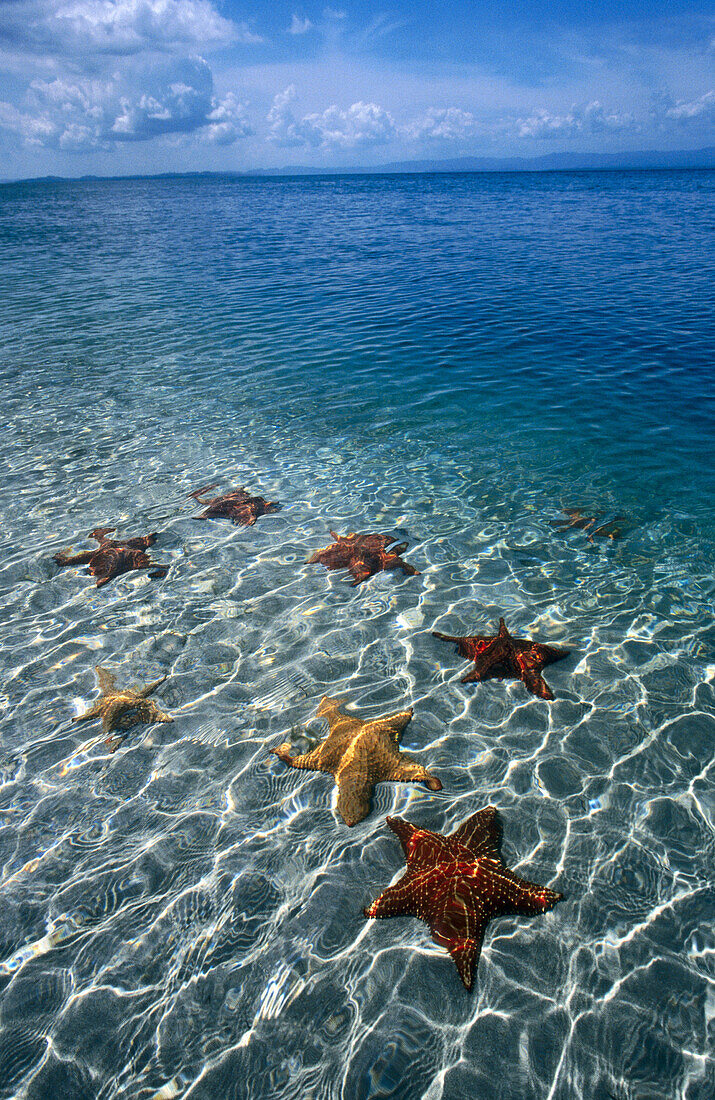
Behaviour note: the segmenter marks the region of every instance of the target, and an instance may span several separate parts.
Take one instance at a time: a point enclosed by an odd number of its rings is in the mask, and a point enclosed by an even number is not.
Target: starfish
[[[159,686],[166,680],[166,675],[144,687],[115,689],[116,676],[98,665],[95,669],[100,690],[100,697],[91,708],[81,715],[74,718],[73,722],[89,721],[101,717],[103,730],[107,733],[136,724],[171,723],[173,719],[159,709],[155,703],[147,698]],[[106,741],[112,754],[123,741],[123,737],[108,737]]]
[[[54,562],[61,566],[87,564],[89,573],[97,577],[96,587],[102,587],[118,575],[132,570],[155,569],[148,575],[152,578],[161,578],[166,576],[169,567],[151,561],[145,551],[156,541],[157,533],[135,538],[114,540],[105,536],[116,528],[104,527],[95,529],[87,536],[99,542],[99,547],[72,555],[65,551],[58,552],[53,558]]]
[[[611,521],[595,526],[597,522],[597,517],[584,515],[580,509],[566,508],[561,509],[569,519],[550,521],[550,525],[562,532],[572,528],[579,528],[588,532],[588,541],[593,542],[595,537],[601,537],[614,540],[622,535],[622,529],[616,525],[618,521],[622,521],[626,518],[618,515]]]
[[[351,586],[355,587],[379,571],[401,569],[407,576],[418,575],[418,571],[411,565],[403,560],[400,556],[407,548],[407,542],[400,543],[387,550],[388,545],[395,542],[394,536],[375,533],[350,533],[343,537],[331,530],[330,534],[335,541],[331,545],[316,552],[308,559],[308,563],[320,563],[330,570],[347,568],[354,579]]]
[[[494,636],[450,636],[433,631],[433,637],[456,643],[459,654],[474,662],[475,667],[463,678],[462,682],[481,681],[495,677],[499,678],[508,677],[521,679],[531,693],[546,700],[553,700],[553,695],[541,675],[541,669],[546,665],[567,657],[569,650],[536,642],[529,639],[513,638],[508,632],[504,619],[500,617],[498,633]]]
[[[233,490],[209,500],[201,499],[201,495],[216,487],[215,483],[193,491],[190,496],[202,505],[207,506],[205,511],[195,518],[201,519],[220,518],[229,518],[236,524],[247,526],[254,525],[258,517],[264,514],[275,512],[280,509],[280,503],[267,501],[262,497],[253,497],[242,488]]]
[[[421,829],[401,818],[386,817],[387,824],[399,837],[406,857],[407,873],[393,886],[387,888],[363,913],[368,918],[406,915],[419,917],[429,925],[433,939],[448,950],[455,962],[461,979],[467,990],[471,989],[486,927],[491,918],[504,915],[535,915],[550,910],[564,895],[518,877],[502,863],[499,854],[501,831],[495,807],[489,806],[474,814],[449,836]]]
[[[339,699],[324,696],[318,708],[317,715],[328,719],[329,735],[305,755],[294,757],[290,755],[290,744],[286,742],[270,751],[293,768],[327,772],[334,776],[338,789],[337,809],[348,826],[353,826],[369,814],[372,789],[377,782],[421,782],[434,792],[443,788],[440,781],[398,748],[402,732],[412,718],[412,709],[365,721],[341,711]]]

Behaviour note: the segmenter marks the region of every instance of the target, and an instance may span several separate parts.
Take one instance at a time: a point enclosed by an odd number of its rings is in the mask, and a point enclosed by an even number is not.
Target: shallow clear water
[[[713,1017],[713,746],[712,555],[713,381],[712,172],[254,180],[212,179],[17,184],[0,186],[0,379],[3,411],[0,588],[0,737],[0,1095],[33,1098],[318,1098],[414,1100],[711,1097],[715,1081],[707,1043]],[[461,986],[454,965],[417,919],[365,922],[361,909],[404,870],[400,846],[383,819],[392,812],[444,833],[489,802],[502,811],[504,860],[522,874],[567,895],[547,916],[491,923],[471,996]],[[441,793],[404,785],[378,785],[369,818],[349,831],[336,816],[331,778],[288,769],[267,750],[310,726],[322,693],[342,695],[362,717],[415,706],[402,742],[443,781]],[[430,634],[489,631],[503,614],[513,631],[572,648],[570,657],[545,671],[556,700],[547,705],[513,681],[461,685],[466,663]],[[161,532],[152,557],[172,565],[165,581],[129,573],[98,592],[82,569],[57,570],[50,557],[102,523],[128,534]],[[96,727],[70,724],[96,695],[93,665],[108,665],[125,684],[169,675],[156,697],[175,724],[136,729],[110,757]],[[328,530],[394,530],[421,575],[380,574],[358,589],[305,559],[329,541]],[[223,521],[198,524],[190,490],[210,482],[247,486],[284,506],[246,531]],[[564,506],[626,521],[616,542],[552,527]]]

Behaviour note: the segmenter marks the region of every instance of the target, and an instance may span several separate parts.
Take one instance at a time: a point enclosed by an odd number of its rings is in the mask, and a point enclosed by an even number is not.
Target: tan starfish
[[[377,782],[423,782],[431,791],[442,789],[442,783],[422,766],[400,751],[399,746],[402,732],[412,718],[412,709],[365,721],[340,710],[340,699],[324,696],[316,713],[328,720],[329,735],[308,753],[295,757],[290,756],[290,744],[285,742],[271,752],[293,768],[327,772],[334,776],[338,789],[337,809],[348,826],[353,826],[369,814],[372,789]]]
[[[147,724],[173,722],[172,717],[162,712],[156,704],[147,698],[154,690],[166,680],[166,675],[144,687],[115,689],[116,677],[106,669],[96,665],[95,669],[101,696],[88,711],[72,720],[76,723],[101,718],[104,733],[109,733],[118,729],[125,729],[137,723]],[[106,742],[110,747],[110,752],[114,752],[123,741],[123,737],[107,737]]]

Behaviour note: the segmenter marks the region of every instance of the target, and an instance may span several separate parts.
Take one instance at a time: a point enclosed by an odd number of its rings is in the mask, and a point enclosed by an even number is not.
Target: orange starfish
[[[434,792],[442,788],[441,781],[399,749],[399,742],[404,729],[412,718],[412,709],[366,721],[341,711],[339,699],[324,696],[316,714],[326,717],[329,727],[329,735],[307,754],[294,757],[290,754],[291,745],[287,742],[270,751],[293,768],[327,772],[334,776],[338,789],[337,809],[348,826],[353,826],[366,817],[369,812],[372,789],[377,782],[421,782]]]

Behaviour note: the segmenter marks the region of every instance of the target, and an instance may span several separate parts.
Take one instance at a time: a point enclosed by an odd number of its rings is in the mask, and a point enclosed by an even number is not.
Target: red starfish
[[[541,669],[546,665],[564,658],[569,654],[569,650],[536,642],[529,639],[513,638],[508,632],[504,619],[500,617],[498,634],[494,636],[448,636],[438,632],[432,632],[435,637],[456,643],[458,652],[473,662],[475,667],[463,678],[462,682],[481,681],[491,678],[511,677],[521,679],[530,692],[546,700],[553,700],[553,694],[541,676]]]
[[[254,525],[257,518],[261,515],[278,511],[281,506],[276,502],[270,502],[261,497],[253,497],[242,488],[233,490],[209,500],[201,500],[201,495],[216,487],[214,483],[188,494],[199,503],[207,506],[205,511],[199,515],[197,519],[224,518],[229,518],[236,524],[247,526]]]
[[[503,864],[499,856],[501,832],[495,807],[489,806],[473,815],[449,836],[421,829],[400,818],[387,817],[387,825],[399,836],[407,862],[407,872],[396,885],[389,887],[364,911],[365,917],[417,916],[429,925],[434,940],[446,948],[452,956],[465,987],[470,991],[487,923],[494,917],[505,915],[535,915],[550,910],[564,895],[520,878]]]
[[[88,537],[99,542],[99,547],[72,555],[62,550],[52,558],[60,566],[88,564],[88,571],[97,578],[97,587],[101,587],[120,574],[133,570],[154,569],[149,575],[152,579],[166,576],[168,568],[152,561],[144,551],[155,543],[157,536],[156,532],[138,538],[113,540],[106,538],[107,534],[116,529],[111,527],[94,528]]]
[[[308,563],[320,563],[332,570],[346,568],[354,578],[352,586],[356,586],[379,571],[400,569],[407,575],[418,575],[418,571],[411,565],[403,560],[400,556],[407,548],[407,542],[397,544],[388,549],[389,544],[395,542],[394,536],[375,533],[350,533],[343,537],[331,530],[330,533],[335,542],[329,546],[316,552],[308,559]]]

